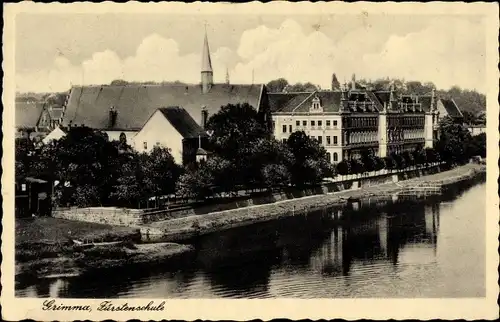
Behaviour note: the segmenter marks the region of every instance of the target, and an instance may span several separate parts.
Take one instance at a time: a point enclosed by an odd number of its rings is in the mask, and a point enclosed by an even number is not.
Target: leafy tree
[[[177,193],[181,196],[189,198],[193,198],[197,200],[203,200],[212,195],[212,188],[211,190],[213,179],[211,176],[210,172],[204,165],[196,169],[190,169],[180,176],[179,180],[177,182]]]
[[[365,172],[365,165],[361,159],[357,159],[357,158],[351,160],[351,173],[354,174],[360,174]]]
[[[436,149],[443,160],[449,163],[460,163],[468,159],[467,150],[467,144],[471,139],[470,132],[466,128],[459,124],[451,124],[447,122],[440,123],[440,130],[439,139],[436,145]]]
[[[397,169],[397,164],[393,154],[390,155],[385,157],[384,156],[383,160],[385,164],[385,168],[392,171],[392,170]]]
[[[283,91],[289,84],[287,80],[283,78],[278,78],[280,79],[273,80],[269,82],[266,86],[269,92],[273,93],[278,93],[283,92]]]
[[[269,188],[278,187],[282,187],[287,186],[290,182],[290,174],[286,166],[282,164],[266,164],[262,169],[262,175],[264,182],[265,186]]]
[[[377,162],[376,157],[371,150],[364,150],[361,154],[361,160],[364,165],[364,171],[370,172],[375,171],[377,166]]]
[[[69,182],[74,186],[95,187],[89,191],[99,194],[93,198],[86,198],[81,200],[99,200],[99,204],[106,204],[117,178],[119,167],[118,160],[118,152],[114,144],[108,141],[107,134],[84,127],[74,127],[69,130],[66,136],[57,141],[52,145],[53,150],[50,154],[54,162],[52,166],[56,169],[55,175],[60,182]]]
[[[486,157],[486,136],[485,132],[475,136],[472,136],[468,142],[466,144],[467,157],[477,156],[480,156],[484,158]]]
[[[145,175],[149,180],[151,184],[151,191],[154,196],[159,196],[171,194],[175,192],[175,184],[181,173],[181,169],[175,162],[168,148],[155,146],[149,154],[144,154],[140,157],[143,163],[144,171]]]
[[[402,155],[393,153],[391,156],[394,161],[395,161],[396,169],[402,169],[406,168],[407,165],[405,160]]]
[[[349,160],[341,160],[337,165],[337,170],[339,174],[343,176],[351,173],[351,164]]]
[[[152,195],[151,187],[151,183],[145,175],[144,170],[145,170],[143,165],[141,165],[140,157],[136,152],[123,158],[120,164],[120,173],[114,186],[114,190],[109,197],[118,205],[135,207],[139,205],[141,200],[144,200]]]
[[[404,151],[401,156],[404,160],[405,163],[407,167],[411,167],[415,165],[415,160],[412,153],[409,151]]]
[[[229,192],[235,190],[236,183],[234,179],[237,171],[238,171],[230,161],[217,156],[212,156],[214,157],[209,158],[206,163],[202,166],[206,174],[206,178],[210,178],[211,182],[210,183],[213,187],[216,192]]]
[[[286,92],[312,92],[320,89],[319,88],[319,87],[309,82],[305,82],[307,83],[297,83],[293,85],[289,85],[283,90]]]
[[[294,157],[290,170],[293,184],[301,186],[307,183],[316,183],[328,174],[333,169],[330,167],[326,168],[327,163],[322,160],[327,160],[326,155],[326,149],[316,141],[307,136],[304,131],[298,131],[293,133],[292,133],[287,141],[287,145]],[[313,171],[312,167],[318,168]]]

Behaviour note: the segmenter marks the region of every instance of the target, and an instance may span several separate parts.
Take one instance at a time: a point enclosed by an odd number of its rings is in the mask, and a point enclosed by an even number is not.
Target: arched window
[[[338,161],[338,155],[335,151],[333,154],[333,160],[334,162]]]
[[[331,155],[328,151],[326,154],[328,162],[331,162]]]

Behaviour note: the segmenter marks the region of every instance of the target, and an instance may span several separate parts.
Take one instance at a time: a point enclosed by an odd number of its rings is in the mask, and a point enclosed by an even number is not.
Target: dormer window
[[[315,96],[312,101],[311,107],[310,110],[312,112],[322,112],[322,108],[320,100],[317,96]]]

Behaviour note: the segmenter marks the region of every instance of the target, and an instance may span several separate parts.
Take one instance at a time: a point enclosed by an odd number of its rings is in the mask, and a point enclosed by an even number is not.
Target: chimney
[[[356,89],[356,78],[354,73],[352,76],[351,85],[351,89],[354,90]]]
[[[203,129],[206,129],[206,125],[208,120],[208,112],[206,108],[206,106],[202,106],[201,117],[201,125]]]
[[[111,106],[109,112],[109,120],[108,127],[111,128],[115,126],[116,125],[117,113],[117,112],[114,106]]]

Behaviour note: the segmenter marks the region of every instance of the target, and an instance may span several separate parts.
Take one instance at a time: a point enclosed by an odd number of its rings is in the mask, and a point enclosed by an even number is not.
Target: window
[[[26,191],[26,184],[21,184],[21,191]]]
[[[335,151],[333,154],[333,160],[334,162],[338,161],[338,155]]]
[[[322,136],[318,136],[318,141],[321,145],[322,143]]]
[[[331,162],[331,155],[328,151],[326,154],[328,162]]]
[[[335,119],[333,122],[333,126],[337,126],[337,122]]]
[[[335,136],[333,138],[334,145],[337,145],[338,143],[338,138],[339,137]]]
[[[303,121],[302,123],[305,128],[307,125],[307,121]]]
[[[287,126],[285,125],[283,125],[282,128],[283,133],[286,133],[287,131]]]
[[[330,136],[326,136],[326,141],[327,145],[330,145],[331,143],[331,137]]]
[[[321,127],[322,125],[322,121],[320,120],[318,120],[318,126]]]
[[[315,126],[315,121],[311,121],[311,126]]]
[[[289,131],[291,134],[292,130],[292,125],[289,125]]]
[[[331,124],[331,121],[329,120],[326,121],[326,125],[328,128]]]
[[[147,150],[147,142],[143,142],[143,146],[144,150]]]
[[[283,138],[282,141],[285,145],[287,143],[287,139],[285,138]]]
[[[298,119],[296,122],[296,126],[299,127],[300,126],[300,122]]]
[[[274,131],[276,123],[274,120],[272,123],[272,127],[273,131]]]

